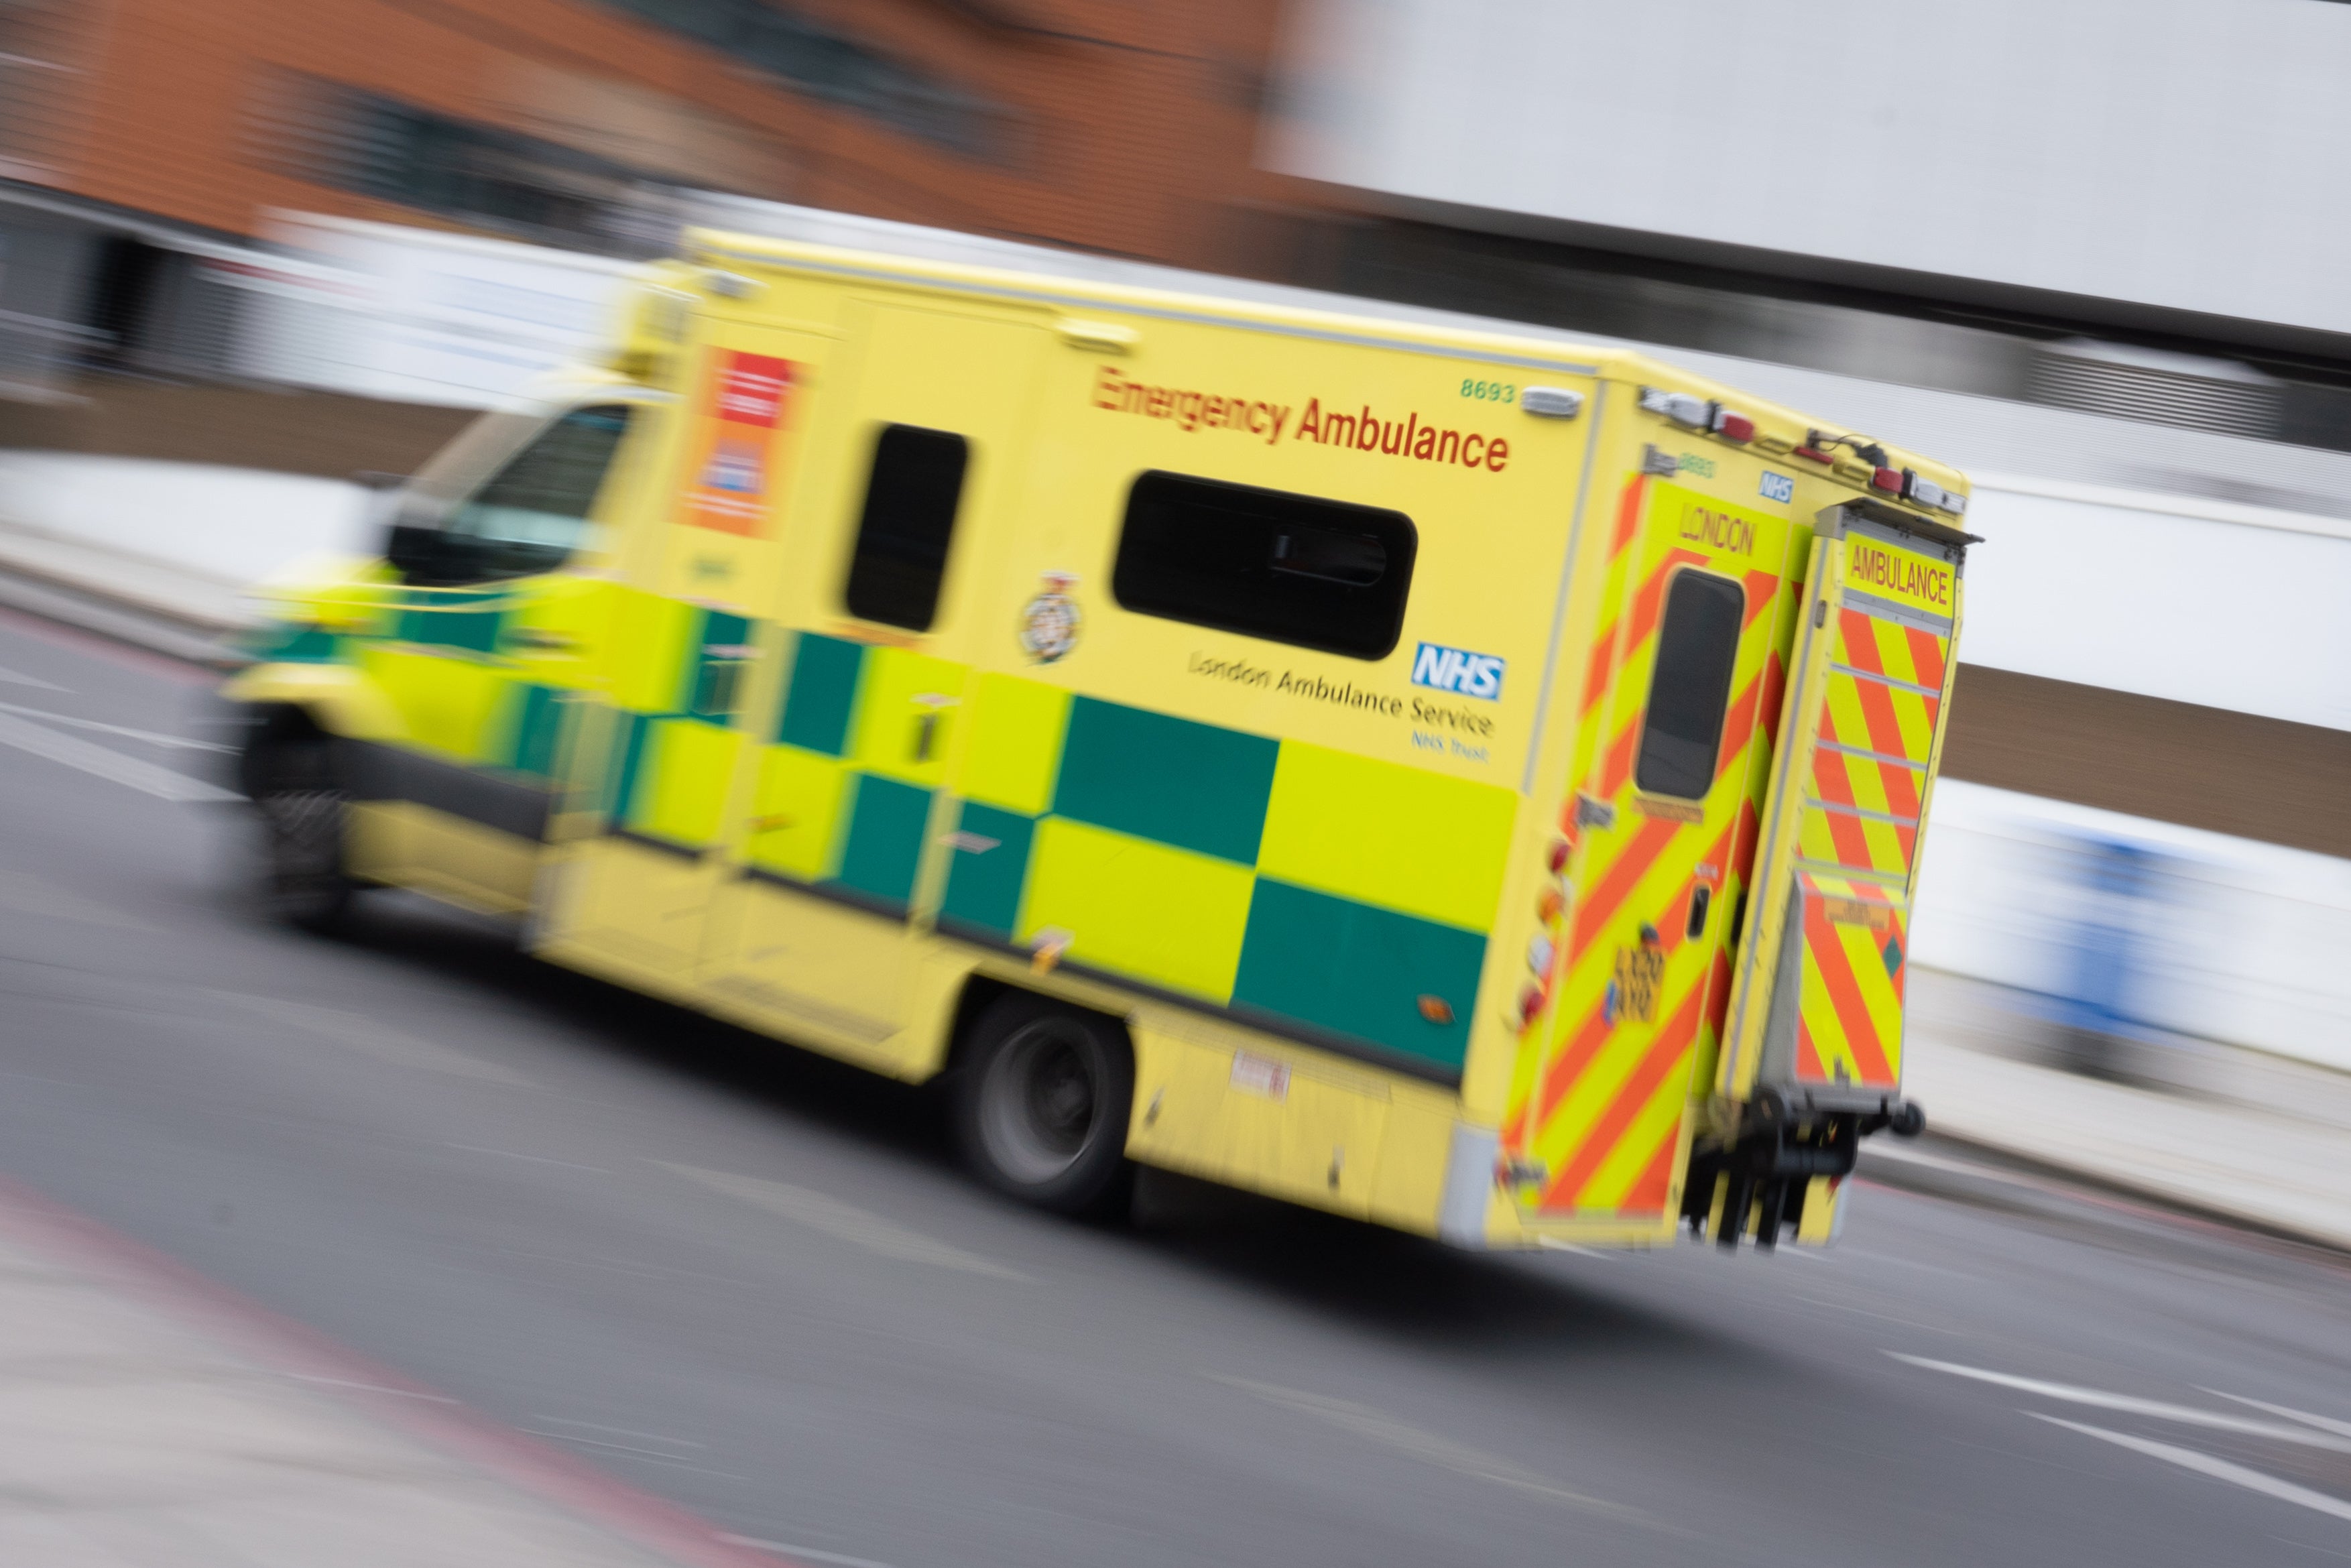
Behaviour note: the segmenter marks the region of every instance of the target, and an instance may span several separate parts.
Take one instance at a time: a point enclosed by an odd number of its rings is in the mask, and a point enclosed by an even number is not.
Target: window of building
[[[402,529],[393,561],[414,581],[453,584],[493,580],[553,571],[592,538],[591,515],[630,420],[631,408],[615,404],[575,409],[561,416],[511,458],[489,482],[453,508],[440,529]]]
[[[968,459],[968,444],[958,434],[910,425],[889,424],[878,435],[843,598],[851,613],[862,619],[916,631],[927,631],[934,622]]]
[[[1745,606],[1743,588],[1729,579],[1686,568],[1675,574],[1667,592],[1635,776],[1636,788],[1646,793],[1697,800],[1709,793],[1713,781]]]
[[[606,5],[654,26],[682,34],[726,55],[733,62],[774,75],[799,91],[864,112],[898,131],[969,156],[1001,160],[1006,154],[1009,115],[965,90],[846,34],[766,0],[601,0]]]
[[[660,255],[673,247],[675,225],[661,216],[667,184],[661,177],[537,137],[458,119],[385,95],[294,73],[271,72],[263,79],[247,128],[249,150],[256,161],[297,178],[434,214],[527,240],[629,255]]]
[[[1364,659],[1384,658],[1398,641],[1416,550],[1416,531],[1404,514],[1301,495],[1154,471],[1139,476],[1130,492],[1112,581],[1113,596],[1127,610]]]

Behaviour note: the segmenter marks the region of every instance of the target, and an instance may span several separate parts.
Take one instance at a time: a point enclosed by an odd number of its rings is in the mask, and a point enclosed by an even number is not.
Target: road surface
[[[2351,1270],[2331,1257],[1970,1167],[1961,1150],[1876,1166],[1832,1253],[1474,1256],[1173,1178],[1145,1178],[1133,1226],[1083,1227],[1008,1207],[955,1169],[936,1100],[522,958],[497,925],[384,894],[353,941],[315,939],[260,924],[236,888],[244,819],[177,783],[210,763],[206,680],[172,664],[13,618],[0,622],[0,1178],[48,1196],[352,1350],[747,1540],[851,1568],[1553,1563],[2303,1563],[2351,1557]]]

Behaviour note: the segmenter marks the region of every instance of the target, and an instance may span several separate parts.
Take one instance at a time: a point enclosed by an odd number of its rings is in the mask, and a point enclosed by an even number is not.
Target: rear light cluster
[[[1526,959],[1530,977],[1517,999],[1520,1030],[1532,1028],[1547,1011],[1556,977],[1561,925],[1570,898],[1564,876],[1573,852],[1571,840],[1562,837],[1552,840],[1544,852],[1548,875],[1538,899],[1538,928],[1528,943]]]
[[[1639,406],[1646,412],[1658,413],[1691,430],[1711,434],[1740,444],[1753,441],[1757,433],[1753,418],[1691,394],[1644,387],[1639,395]]]
[[[1836,435],[1808,429],[1804,444],[1792,449],[1791,455],[1834,468],[1837,460],[1832,447],[1846,444],[1866,466],[1870,488],[1927,508],[1959,516],[1964,515],[1968,498],[1919,476],[1912,469],[1893,467],[1883,447],[1845,435]],[[1860,470],[1848,469],[1849,476]]]

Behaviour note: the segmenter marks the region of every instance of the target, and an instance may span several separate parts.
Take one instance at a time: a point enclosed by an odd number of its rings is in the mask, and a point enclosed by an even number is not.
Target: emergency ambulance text
[[[1510,448],[1506,439],[1447,429],[1441,431],[1419,420],[1416,413],[1409,413],[1405,423],[1378,419],[1369,404],[1362,405],[1360,414],[1323,410],[1319,398],[1311,400],[1297,426],[1292,439],[1448,464],[1499,473],[1506,467]]]
[[[1952,574],[1949,569],[1909,556],[1879,548],[1856,538],[1851,541],[1847,557],[1849,580],[1857,585],[1883,590],[1948,612],[1949,608]]]
[[[1269,445],[1279,441],[1293,406],[1206,393],[1199,391],[1152,386],[1125,378],[1116,368],[1099,365],[1093,394],[1093,405],[1100,409],[1175,421],[1187,433],[1205,428],[1243,431],[1263,436]]]

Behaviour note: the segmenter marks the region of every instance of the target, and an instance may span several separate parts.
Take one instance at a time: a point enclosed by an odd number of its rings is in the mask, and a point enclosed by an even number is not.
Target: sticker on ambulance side
[[[1484,654],[1423,642],[1418,646],[1411,679],[1413,684],[1491,702],[1499,700],[1506,663],[1502,657]]]
[[[1022,651],[1036,664],[1056,663],[1075,648],[1083,617],[1069,591],[1077,581],[1073,573],[1048,572],[1043,575],[1040,591],[1023,606],[1018,635]]]
[[[1792,476],[1766,470],[1761,476],[1760,492],[1764,497],[1776,502],[1788,503],[1793,499],[1794,483]]]

